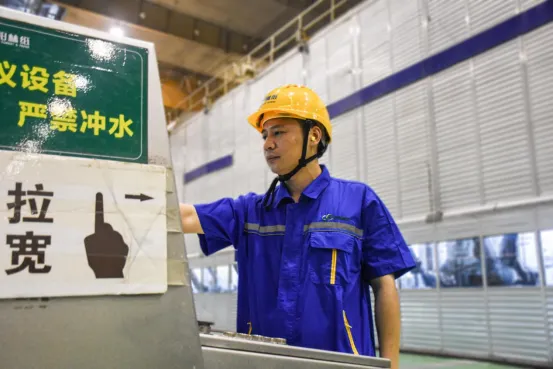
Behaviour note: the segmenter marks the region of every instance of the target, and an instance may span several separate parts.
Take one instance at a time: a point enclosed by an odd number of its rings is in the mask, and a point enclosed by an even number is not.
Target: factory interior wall
[[[171,134],[171,147],[181,202],[200,203],[250,192],[264,193],[274,177],[264,161],[261,136],[246,123],[246,116],[258,107],[269,90],[285,83],[306,84],[327,101],[334,128],[333,142],[322,161],[334,176],[370,184],[389,208],[421,266],[398,281],[402,312],[402,349],[415,350],[546,366],[553,366],[553,139],[553,38],[553,1],[509,0],[414,1],[378,0],[364,2],[309,41],[309,54],[292,51],[260,75],[225,95],[207,112],[199,113]],[[198,311],[224,329],[234,329],[236,290],[236,275],[232,248],[223,251],[217,258],[202,258],[197,236],[185,235]]]

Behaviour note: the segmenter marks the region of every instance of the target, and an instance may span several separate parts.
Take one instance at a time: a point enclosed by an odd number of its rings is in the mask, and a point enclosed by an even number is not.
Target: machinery
[[[243,334],[234,332],[223,332],[211,330],[209,322],[199,322],[200,330],[200,338],[205,367],[211,369],[220,369],[232,367],[248,369],[284,367],[288,369],[303,368],[360,368],[389,368],[390,364],[388,360],[377,358],[368,357],[288,346],[285,339]]]
[[[204,324],[198,329],[187,260],[180,222],[176,186],[165,123],[155,49],[152,44],[126,38],[116,38],[106,33],[0,7],[0,167],[2,171],[0,191],[3,202],[0,212],[0,363],[1,369],[93,369],[124,368],[140,369],[297,368],[389,368],[388,360],[291,347],[281,339],[212,331]]]

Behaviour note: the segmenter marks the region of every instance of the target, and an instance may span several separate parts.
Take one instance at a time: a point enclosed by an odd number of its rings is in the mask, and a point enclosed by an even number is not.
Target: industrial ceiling
[[[313,6],[306,18],[315,19],[339,0],[139,0],[66,0],[44,1],[32,0],[33,3],[57,4],[65,10],[61,20],[67,22],[104,31],[116,30],[126,36],[155,43],[163,87],[164,103],[167,111],[174,115],[181,113],[180,109],[170,112],[189,94],[208,79],[220,75],[222,69],[240,60],[259,44],[267,40],[276,31],[295,18],[307,8]],[[340,10],[342,14],[363,0],[343,0]],[[292,26],[288,34],[284,33],[280,36],[288,37],[296,31]]]

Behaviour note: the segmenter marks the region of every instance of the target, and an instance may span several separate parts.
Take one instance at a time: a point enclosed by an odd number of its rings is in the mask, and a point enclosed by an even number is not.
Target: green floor
[[[485,363],[466,359],[444,358],[429,356],[402,353],[400,360],[400,369],[440,369],[444,368],[451,369],[521,369],[524,367]]]

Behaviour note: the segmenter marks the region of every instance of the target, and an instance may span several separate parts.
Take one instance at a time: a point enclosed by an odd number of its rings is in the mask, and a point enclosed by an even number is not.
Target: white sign
[[[0,152],[0,291],[0,298],[125,294],[164,293],[167,288],[166,172],[164,167],[140,164],[7,152]]]

